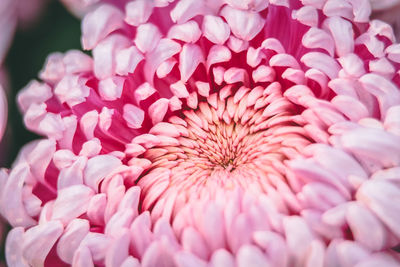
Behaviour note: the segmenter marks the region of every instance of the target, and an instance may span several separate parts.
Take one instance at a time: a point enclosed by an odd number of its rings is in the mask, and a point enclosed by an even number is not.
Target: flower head
[[[10,266],[70,264],[74,266],[208,266],[311,266],[397,266],[400,258],[391,249],[399,243],[399,209],[392,201],[400,198],[399,177],[400,136],[399,45],[395,43],[391,27],[379,21],[368,21],[371,9],[368,1],[286,1],[136,0],[127,3],[124,9],[105,4],[88,13],[82,23],[82,44],[85,49],[92,50],[93,58],[79,51],[52,54],[40,75],[42,82],[33,81],[19,94],[18,101],[27,127],[46,138],[27,145],[21,152],[8,176],[3,174],[1,195],[2,213],[14,227],[7,237],[7,259]]]

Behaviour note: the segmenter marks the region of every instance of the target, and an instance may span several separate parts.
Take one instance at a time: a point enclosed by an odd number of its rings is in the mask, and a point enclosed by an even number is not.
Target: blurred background
[[[16,95],[31,79],[37,79],[39,72],[43,66],[48,55],[53,52],[64,52],[71,49],[80,49],[80,21],[67,11],[65,7],[57,0],[51,0],[46,3],[35,21],[18,29],[15,35],[9,51],[6,58],[4,66],[7,78],[9,83],[7,92],[9,109],[8,126],[5,136],[0,145],[0,167],[10,167],[18,152],[23,145],[30,141],[39,137],[28,131],[23,124],[23,120],[16,104]]]
[[[23,123],[23,119],[16,103],[16,96],[21,89],[28,84],[30,80],[37,79],[39,72],[44,64],[46,58],[50,53],[59,51],[64,52],[71,49],[80,49],[80,21],[68,12],[66,8],[57,0],[50,0],[41,8],[43,8],[35,20],[18,28],[4,63],[5,79],[8,83],[6,85],[7,89],[8,107],[8,125],[5,135],[0,144],[0,168],[4,167],[9,168],[16,157],[21,147],[30,141],[40,137],[27,130]],[[9,228],[0,222],[0,266],[5,266],[4,247],[4,240]]]

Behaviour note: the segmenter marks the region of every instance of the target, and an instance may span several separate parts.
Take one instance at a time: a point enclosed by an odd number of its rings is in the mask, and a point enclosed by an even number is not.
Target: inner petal
[[[283,96],[279,86],[256,87],[251,90],[242,86],[236,89],[228,85],[218,92],[213,94],[201,101],[196,109],[187,109],[182,111],[179,116],[171,116],[168,121],[157,124],[150,130],[150,134],[143,135],[133,140],[131,146],[141,146],[146,148],[138,157],[131,160],[130,164],[137,164],[138,160],[147,160],[151,162],[138,180],[138,185],[142,188],[143,202],[141,207],[145,210],[152,210],[155,204],[160,205],[167,202],[170,197],[175,197],[177,193],[184,204],[208,195],[207,199],[214,199],[213,193],[216,189],[228,191],[243,190],[255,194],[268,193],[270,189],[290,185],[286,177],[284,164],[285,160],[292,159],[301,154],[302,149],[312,142],[307,136],[302,124],[296,115],[296,107]],[[179,211],[179,203],[173,207],[173,214]]]

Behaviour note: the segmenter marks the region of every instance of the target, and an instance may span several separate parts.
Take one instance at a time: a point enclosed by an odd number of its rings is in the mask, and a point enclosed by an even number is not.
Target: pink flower
[[[278,0],[264,1],[134,0],[122,8],[102,4],[86,15],[82,24],[82,42],[85,49],[92,50],[93,58],[77,50],[50,55],[40,76],[42,82],[33,81],[19,94],[18,101],[29,129],[46,137],[24,147],[9,174],[3,171],[0,176],[1,213],[13,227],[7,238],[6,256],[9,266],[267,266],[399,266],[400,257],[392,250],[400,241],[399,178],[400,172],[400,79],[399,74],[400,46],[394,43],[392,28],[381,21],[368,21],[371,9],[368,1],[293,1]]]

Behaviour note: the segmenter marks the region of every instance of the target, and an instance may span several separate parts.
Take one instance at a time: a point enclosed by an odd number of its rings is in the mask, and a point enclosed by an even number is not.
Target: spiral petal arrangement
[[[0,172],[1,213],[13,227],[7,238],[6,256],[9,266],[239,266],[344,266],[400,266],[400,257],[394,249],[400,240],[400,157],[400,45],[395,43],[392,28],[383,22],[369,19],[371,8],[369,0],[218,0],[133,0],[116,4],[102,3],[85,15],[82,24],[82,44],[93,56],[75,50],[50,55],[40,75],[41,81],[32,81],[17,97],[27,128],[45,138],[24,146],[10,172]]]

